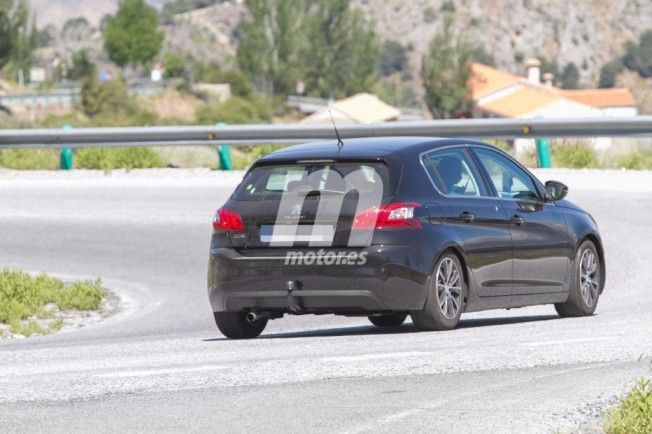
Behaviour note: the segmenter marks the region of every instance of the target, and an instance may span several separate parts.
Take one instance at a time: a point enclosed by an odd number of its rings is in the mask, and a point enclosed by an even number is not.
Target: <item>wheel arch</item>
[[[462,270],[464,282],[466,283],[467,289],[466,299],[468,300],[471,284],[470,274],[466,258],[461,247],[456,244],[451,244],[444,246],[436,256],[430,268],[430,276],[434,273],[436,265],[440,258],[447,253],[451,253],[457,257],[460,262],[462,266]]]

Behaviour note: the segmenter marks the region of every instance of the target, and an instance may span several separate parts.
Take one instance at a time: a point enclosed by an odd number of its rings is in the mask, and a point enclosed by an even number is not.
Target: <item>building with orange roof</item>
[[[491,117],[514,118],[551,118],[636,116],[637,112],[635,100],[631,92],[627,88],[607,89],[591,89],[567,90],[558,88],[553,85],[554,77],[550,74],[543,74],[543,83],[540,71],[541,62],[536,59],[528,59],[525,64],[526,68],[526,76],[520,76],[504,72],[492,67],[477,63],[472,64],[472,72],[469,84],[471,97],[474,103],[473,116],[484,118]],[[519,154],[534,147],[534,141],[530,139],[515,139],[514,143],[515,151]],[[609,138],[595,138],[590,141],[596,149],[605,149],[611,146],[613,140]]]
[[[609,89],[594,89],[566,90],[554,87],[552,83],[553,79],[550,74],[543,74],[545,83],[541,83],[540,62],[536,59],[528,59],[526,63],[527,77],[510,74],[489,66],[477,63],[472,64],[472,75],[469,83],[471,97],[474,102],[474,117],[503,117],[512,118],[559,117],[632,116],[637,114],[634,97],[627,88]]]
[[[637,114],[636,106],[636,102],[631,92],[626,88],[601,88],[597,89],[562,90],[562,93],[566,98],[588,105],[599,108],[613,116],[633,116]]]

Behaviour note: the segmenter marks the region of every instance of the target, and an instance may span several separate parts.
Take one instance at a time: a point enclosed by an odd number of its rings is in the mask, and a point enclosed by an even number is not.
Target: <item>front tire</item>
[[[457,256],[451,253],[446,253],[440,257],[436,264],[434,273],[429,280],[429,288],[426,303],[423,310],[411,314],[414,325],[418,328],[424,330],[449,330],[456,327],[465,306],[465,298],[468,291],[464,278],[462,265]]]
[[[403,324],[406,318],[407,318],[407,314],[399,313],[393,314],[388,314],[373,316],[368,317],[369,321],[374,325],[380,327],[397,327]]]
[[[218,328],[223,335],[230,339],[250,339],[258,337],[265,328],[268,320],[266,319],[261,319],[251,322],[246,319],[246,312],[214,312],[215,320]]]
[[[601,268],[601,262],[596,248],[592,241],[586,240],[580,246],[576,254],[572,270],[568,301],[561,303],[556,303],[555,308],[558,314],[562,317],[571,317],[588,316],[593,314],[596,308],[602,286],[603,274]]]

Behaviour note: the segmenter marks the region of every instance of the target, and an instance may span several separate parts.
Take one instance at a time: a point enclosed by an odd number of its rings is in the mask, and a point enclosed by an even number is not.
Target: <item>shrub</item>
[[[183,77],[186,71],[186,60],[182,54],[174,52],[169,52],[163,57],[164,75],[167,78],[176,78]]]
[[[641,378],[636,384],[633,389],[629,391],[625,397],[621,399],[619,406],[609,413],[607,421],[605,425],[605,431],[610,434],[647,433],[652,432],[652,382]]]
[[[59,155],[57,150],[49,149],[6,149],[0,151],[0,167],[18,170],[39,170],[37,169],[53,170],[59,168]]]
[[[575,144],[573,145],[562,145],[553,147],[552,151],[553,161],[554,165],[558,167],[575,168],[598,167],[598,160],[596,155],[592,149],[586,145],[580,144]]]
[[[223,69],[216,63],[195,64],[195,81],[209,83],[226,83],[230,85],[232,95],[244,97],[250,96],[254,90],[251,82],[247,76],[239,69]]]
[[[599,88],[613,88],[616,84],[616,78],[618,74],[622,71],[623,67],[622,63],[620,59],[616,59],[602,66],[600,70],[599,81]]]
[[[85,123],[95,126],[137,126],[150,124],[156,121],[155,115],[141,107],[136,100],[128,94],[128,88],[125,82],[119,79],[106,82],[101,82],[91,77],[84,82],[81,93],[81,107],[85,115],[92,118]]]
[[[268,122],[271,121],[272,113],[272,105],[271,100],[261,98],[247,99],[240,97],[233,97],[224,102],[211,102],[199,108],[197,112],[197,117],[199,122],[205,124],[213,124],[221,122],[229,124],[242,124]]]
[[[166,165],[162,158],[154,150],[147,148],[140,148],[92,148],[80,149],[76,151],[75,158],[76,166],[80,168],[103,170],[146,168],[156,168],[165,167]]]
[[[101,82],[93,78],[89,78],[83,83],[81,91],[81,106],[85,114],[92,117],[108,112],[130,111],[130,100],[126,83],[121,80],[114,80],[106,82]]]
[[[44,274],[34,277],[20,271],[4,269],[0,273],[0,323],[9,324],[11,332],[25,335],[49,333],[58,329],[64,324],[60,320],[52,321],[46,326],[40,325],[34,318],[44,319],[52,317],[52,311],[45,308],[49,304],[55,304],[60,310],[94,310],[99,308],[105,296],[100,280],[92,281],[78,281],[71,284],[66,284],[62,281]]]
[[[254,162],[259,158],[269,153],[282,148],[285,145],[273,145],[268,145],[248,146],[239,148],[236,150],[232,149],[232,157],[234,169],[239,170],[247,169]]]
[[[96,64],[91,60],[87,49],[82,49],[73,54],[71,61],[73,62],[70,69],[68,72],[68,78],[75,80],[90,78],[94,76],[96,71]]]
[[[624,168],[628,169],[643,170],[648,170],[652,169],[652,150],[644,150],[642,151],[634,152],[626,155],[620,158],[618,162],[618,166]]]

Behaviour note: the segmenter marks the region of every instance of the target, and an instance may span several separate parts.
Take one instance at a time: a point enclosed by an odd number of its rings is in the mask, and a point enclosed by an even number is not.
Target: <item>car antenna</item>
[[[333,117],[331,109],[330,108],[328,109],[330,116],[331,120],[334,128],[337,139],[337,142],[338,150],[342,149],[342,148],[344,145],[337,128]]]

